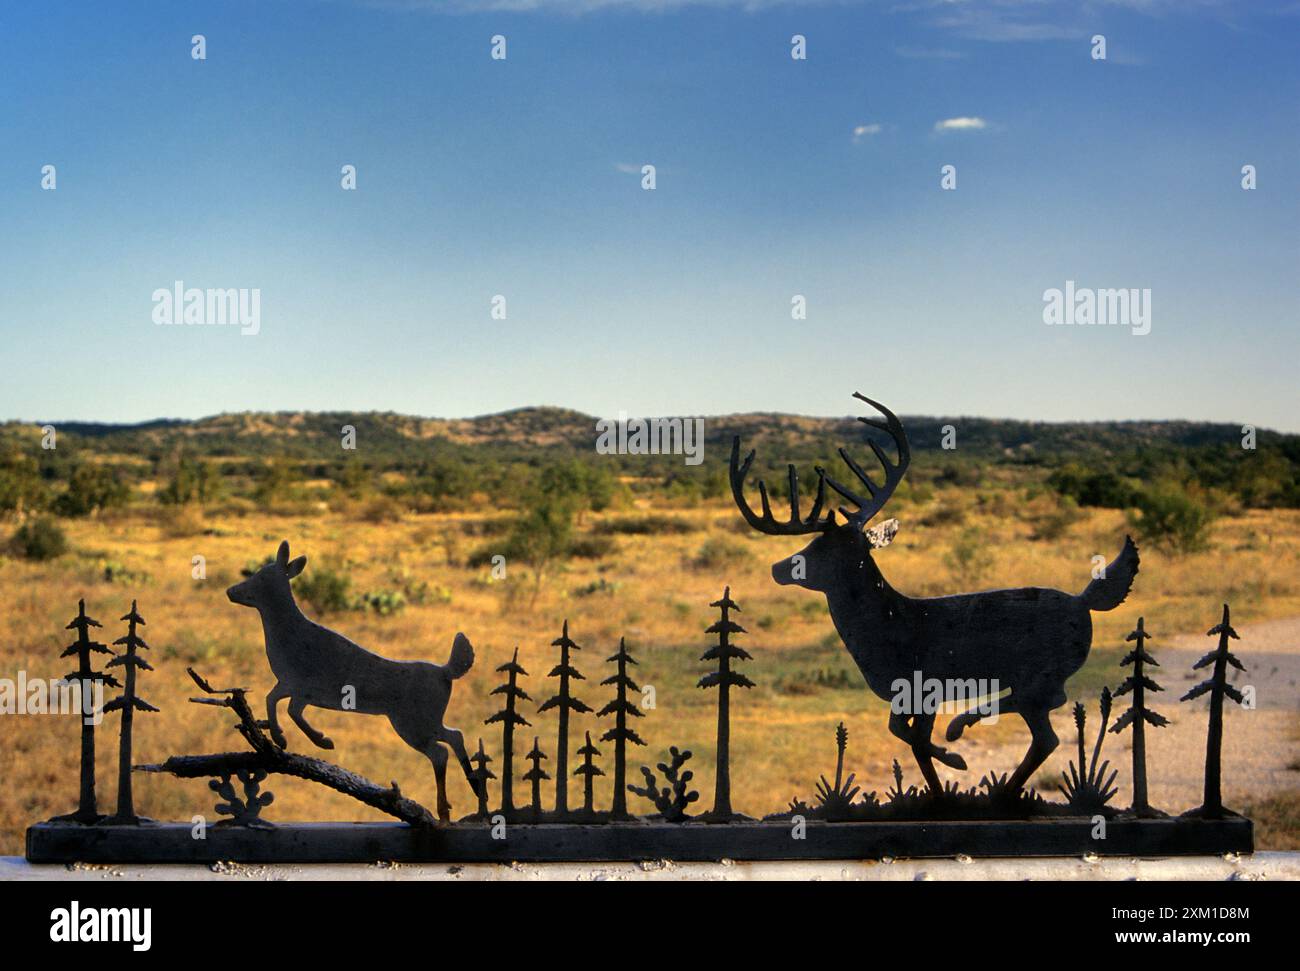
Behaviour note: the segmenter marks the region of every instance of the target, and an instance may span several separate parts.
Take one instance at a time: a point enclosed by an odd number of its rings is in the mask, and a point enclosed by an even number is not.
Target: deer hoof
[[[969,719],[962,715],[958,715],[950,721],[945,732],[945,737],[948,742],[954,742],[960,739],[965,728],[974,723],[978,719]]]
[[[321,735],[319,738],[315,740],[318,747],[329,750],[334,748],[334,743],[329,737]]]
[[[968,766],[963,757],[956,753],[942,752],[937,755],[940,762],[948,767],[959,770],[967,770]]]

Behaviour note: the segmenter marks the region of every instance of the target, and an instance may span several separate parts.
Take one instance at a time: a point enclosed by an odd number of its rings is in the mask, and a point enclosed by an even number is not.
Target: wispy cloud
[[[950,49],[938,48],[922,48],[903,46],[895,48],[895,52],[898,56],[909,59],[940,60],[959,60],[967,56],[964,52]]]
[[[865,0],[345,0],[364,6],[403,11],[424,11],[449,14],[506,13],[533,13],[575,16],[611,11],[627,11],[636,13],[657,14],[696,8],[739,9],[746,12],[755,12],[777,8],[828,6],[838,2],[853,5],[866,5]]]
[[[641,175],[642,166],[638,164],[627,163],[623,162],[614,163],[615,170],[623,174],[636,175]]]
[[[940,133],[984,130],[989,127],[986,120],[977,116],[961,116],[937,121],[934,126],[934,132]]]
[[[694,9],[736,9],[747,13],[810,7],[871,7],[913,19],[940,32],[967,39],[988,42],[1028,42],[1087,38],[1097,27],[1100,14],[1109,7],[1154,18],[1185,13],[1215,16],[1229,24],[1239,5],[1232,0],[1098,0],[1081,4],[1074,0],[891,0],[889,4],[876,0],[324,0],[399,11],[425,11],[437,14],[523,13],[577,16],[614,11],[655,14]],[[963,52],[940,47],[898,47],[898,56],[950,60],[966,56]],[[1250,0],[1259,12],[1283,13],[1295,10],[1295,0]]]
[[[869,137],[879,134],[884,128],[878,123],[872,123],[870,124],[861,124],[854,127],[852,140],[856,144]]]

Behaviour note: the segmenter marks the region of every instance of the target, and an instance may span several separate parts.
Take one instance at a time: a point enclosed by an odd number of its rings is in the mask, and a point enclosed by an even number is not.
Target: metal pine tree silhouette
[[[474,776],[479,783],[478,798],[478,815],[485,818],[489,815],[487,788],[487,780],[496,779],[496,775],[488,768],[488,764],[493,760],[486,754],[482,738],[480,738],[477,752],[470,756],[470,761],[474,768]]]
[[[697,686],[701,688],[718,688],[718,711],[715,796],[713,809],[708,818],[715,821],[727,821],[733,817],[730,801],[729,752],[729,707],[731,687],[754,688],[754,683],[744,675],[731,669],[732,660],[751,660],[752,656],[743,649],[730,643],[730,635],[745,633],[745,629],[730,619],[729,610],[741,611],[739,607],[729,596],[729,587],[725,587],[723,598],[709,605],[720,609],[720,619],[708,628],[705,633],[718,634],[718,644],[704,653],[701,660],[718,662],[716,670],[700,678]]]
[[[643,747],[646,743],[628,725],[627,716],[644,717],[639,708],[628,700],[628,692],[639,692],[640,688],[627,673],[627,665],[638,663],[627,651],[624,638],[620,638],[619,652],[606,660],[617,664],[616,674],[602,681],[601,685],[615,685],[617,695],[597,713],[598,718],[611,714],[615,716],[615,726],[601,736],[601,741],[613,740],[615,744],[614,787],[611,818],[628,819],[626,804],[626,743],[630,741]]]
[[[133,715],[135,711],[154,712],[160,710],[136,695],[136,670],[152,671],[153,667],[136,652],[140,649],[148,649],[147,643],[137,634],[137,626],[147,623],[137,612],[137,603],[133,599],[130,612],[119,619],[128,622],[128,634],[114,641],[114,646],[124,646],[124,652],[107,663],[106,668],[118,666],[125,667],[123,694],[104,705],[104,713],[121,710],[119,759],[118,802],[116,813],[110,822],[132,825],[140,822],[134,811],[132,785],[132,743]]]
[[[92,709],[96,683],[120,688],[120,683],[109,674],[93,671],[91,660],[91,654],[112,654],[109,648],[90,639],[90,627],[102,627],[98,621],[86,615],[83,598],[79,602],[78,615],[64,629],[77,630],[77,640],[62,652],[61,657],[77,656],[78,670],[65,675],[64,681],[78,681],[81,704],[81,751],[79,808],[76,812],[62,818],[88,823],[97,821],[100,817],[97,810],[95,786],[95,713]]]
[[[513,739],[515,726],[530,726],[529,722],[516,712],[517,701],[531,701],[530,696],[516,684],[519,676],[527,676],[527,672],[518,663],[518,647],[516,647],[511,661],[498,667],[495,671],[508,674],[506,683],[492,690],[491,695],[505,695],[504,708],[485,720],[485,724],[503,723],[501,806],[503,813],[508,814],[514,811],[512,786],[513,782]]]
[[[576,753],[584,760],[574,771],[574,775],[579,775],[583,777],[584,805],[584,811],[590,815],[594,810],[593,790],[594,776],[604,776],[603,771],[594,764],[594,758],[602,753],[593,745],[590,731],[586,731],[586,743]]]
[[[1215,817],[1223,815],[1221,795],[1221,752],[1223,729],[1223,699],[1225,695],[1239,705],[1244,704],[1244,697],[1235,687],[1227,682],[1226,672],[1229,665],[1244,672],[1245,668],[1228,649],[1229,639],[1240,639],[1230,624],[1229,606],[1225,602],[1221,622],[1207,632],[1207,636],[1219,636],[1217,648],[1206,654],[1192,666],[1194,671],[1213,664],[1211,676],[1188,691],[1179,701],[1191,700],[1210,692],[1209,720],[1203,804],[1199,811],[1201,815]]]
[[[1145,693],[1165,690],[1146,675],[1143,668],[1147,664],[1158,667],[1158,663],[1144,648],[1145,641],[1152,636],[1144,629],[1144,618],[1139,617],[1136,629],[1127,636],[1126,641],[1135,642],[1134,648],[1121,662],[1121,666],[1133,665],[1132,673],[1115,691],[1115,697],[1132,692],[1132,704],[1118,719],[1110,731],[1116,735],[1132,724],[1133,783],[1133,797],[1132,812],[1145,816],[1152,812],[1148,799],[1145,742],[1145,724],[1162,728],[1169,723],[1165,717],[1146,707]]]
[[[561,648],[560,662],[548,673],[548,677],[560,679],[557,693],[539,707],[539,713],[555,708],[559,708],[557,740],[555,813],[560,814],[567,813],[568,757],[569,712],[586,713],[593,709],[570,693],[570,680],[585,680],[584,676],[570,664],[570,650],[581,650],[580,646],[569,638],[567,618],[563,624],[563,634],[551,643]]]
[[[540,750],[538,737],[535,736],[533,749],[524,757],[533,764],[523,777],[524,781],[531,782],[531,811],[534,816],[540,816],[542,810],[541,801],[541,782],[552,778],[541,766],[541,762],[549,758]]]

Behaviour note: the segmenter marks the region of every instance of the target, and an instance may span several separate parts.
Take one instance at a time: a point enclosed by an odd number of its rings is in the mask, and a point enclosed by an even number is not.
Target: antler
[[[853,492],[826,474],[824,468],[816,467],[818,486],[813,507],[806,519],[800,516],[797,472],[793,464],[788,465],[791,517],[785,522],[777,522],[772,513],[765,482],[758,481],[762,511],[761,516],[753,511],[744,495],[744,482],[756,455],[752,449],[741,463],[739,455],[740,437],[734,436],[730,462],[730,480],[733,497],[744,518],[755,530],[770,535],[793,535],[824,531],[834,526],[834,512],[821,516],[827,484],[846,499],[856,504],[858,510],[851,512],[841,505],[839,510],[848,522],[860,528],[884,506],[902,479],[910,462],[910,450],[901,421],[885,406],[855,391],[854,397],[872,406],[884,416],[885,422],[861,416],[858,421],[891,434],[899,454],[899,462],[891,463],[881,448],[868,439],[868,444],[884,469],[885,481],[879,488],[841,446],[837,452],[868,491],[869,498]]]
[[[744,482],[755,457],[755,451],[751,449],[742,464],[739,459],[740,439],[738,435],[733,438],[733,445],[730,460],[730,480],[733,497],[744,518],[755,530],[770,535],[795,535],[822,531],[834,525],[834,514],[830,511],[825,518],[819,518],[825,499],[826,476],[823,469],[817,468],[818,486],[814,504],[807,518],[801,518],[799,507],[798,477],[793,463],[788,466],[789,489],[791,510],[789,521],[777,523],[772,513],[765,482],[758,480],[762,510],[761,516],[754,512],[744,495]]]
[[[885,477],[883,484],[877,487],[862,468],[852,459],[843,447],[838,448],[838,454],[866,488],[870,498],[864,497],[846,488],[828,476],[824,478],[836,492],[857,505],[857,510],[851,513],[841,506],[840,513],[851,523],[861,528],[885,505],[901,481],[910,463],[910,448],[901,421],[885,406],[855,391],[854,397],[872,406],[884,416],[884,422],[868,417],[858,417],[858,421],[886,432],[893,438],[899,457],[898,463],[890,463],[883,450],[869,439],[867,443],[884,469]]]

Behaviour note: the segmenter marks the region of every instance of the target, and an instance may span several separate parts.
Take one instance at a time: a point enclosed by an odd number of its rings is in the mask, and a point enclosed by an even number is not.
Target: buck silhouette
[[[856,392],[854,397],[878,410],[885,420],[861,417],[857,420],[890,435],[899,455],[894,463],[874,441],[867,441],[885,473],[878,486],[842,447],[837,452],[865,490],[865,496],[846,487],[817,467],[817,491],[809,516],[801,518],[797,474],[789,465],[790,520],[774,520],[765,483],[759,482],[762,514],[755,513],[743,492],[754,457],[752,449],[741,462],[739,435],[734,438],[730,461],[732,496],[751,527],[768,535],[819,534],[803,551],[772,566],[774,581],[823,592],[838,633],[874,694],[893,702],[900,682],[942,684],[944,703],[966,699],[970,682],[1011,690],[996,705],[997,714],[1016,712],[1023,718],[1032,736],[1028,751],[1007,784],[1011,792],[1019,790],[1059,743],[1048,714],[1066,702],[1065,681],[1087,660],[1092,634],[1090,611],[1109,611],[1123,603],[1138,571],[1138,550],[1128,536],[1119,555],[1077,595],[1041,588],[1006,589],[933,598],[910,598],[892,589],[873,560],[872,551],[890,543],[899,526],[893,519],[867,530],[866,525],[896,490],[910,463],[910,450],[901,421],[884,406]],[[961,756],[935,745],[931,739],[936,712],[923,710],[914,699],[908,712],[891,703],[889,731],[910,746],[928,786],[936,793],[943,792],[932,759],[957,770],[967,768]],[[950,743],[991,711],[978,701],[951,719],[945,736]],[[826,510],[827,484],[855,508],[838,507],[844,523],[837,523],[834,509]]]
[[[304,720],[306,706],[386,716],[402,741],[429,758],[435,770],[439,818],[449,820],[451,808],[445,793],[446,745],[453,749],[476,796],[481,784],[471,766],[461,732],[442,724],[454,681],[469,671],[475,661],[472,646],[462,632],[456,634],[448,661],[442,665],[421,661],[397,661],[372,653],[339,634],[308,619],[296,605],[289,581],[303,572],[307,559],[304,555],[291,561],[288,541],[281,542],[275,559],[226,592],[232,602],[257,609],[262,620],[267,658],[277,682],[267,696],[268,727],[272,738],[282,749],[288,745],[277,719],[277,704],[287,697],[289,715],[308,738],[319,747],[332,750],[334,743]]]

